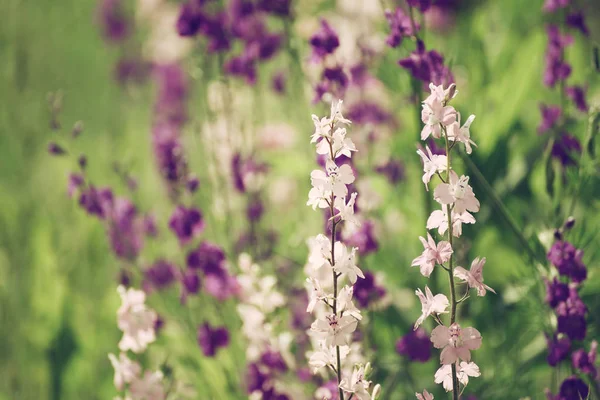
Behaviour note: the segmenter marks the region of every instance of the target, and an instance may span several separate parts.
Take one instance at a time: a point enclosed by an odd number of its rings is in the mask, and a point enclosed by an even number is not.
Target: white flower
[[[126,354],[122,353],[119,355],[119,359],[113,354],[108,355],[110,361],[115,371],[114,380],[114,384],[117,390],[121,391],[126,383],[129,383],[141,373],[141,366],[136,362],[129,359]]]
[[[356,265],[355,261],[357,248],[354,247],[349,253],[345,245],[338,241],[335,244],[334,249],[336,257],[334,268],[335,272],[342,274],[346,274],[351,283],[354,284],[357,279],[357,275],[364,279],[364,275],[360,269]]]
[[[314,310],[314,308],[319,301],[327,299],[329,296],[321,287],[319,281],[311,277],[306,280],[309,284],[309,291],[310,289],[309,296],[309,303],[307,307],[306,311],[310,313]]]
[[[313,373],[315,373],[322,368],[328,366],[335,366],[337,363],[337,358],[336,347],[334,346],[326,347],[328,346],[320,346],[319,350],[312,352],[309,357],[309,366],[313,369]],[[340,360],[344,360],[349,353],[351,349],[347,346],[340,346]]]
[[[130,350],[136,353],[143,352],[149,344],[155,340],[155,334],[154,327],[157,316],[154,310],[147,308],[145,304],[145,292],[131,288],[127,289],[120,285],[117,289],[122,299],[122,306],[117,310],[118,327],[124,334],[119,344],[120,351],[125,351]]]
[[[326,191],[324,187],[313,187],[309,192],[307,204],[305,205],[312,206],[313,210],[316,210],[316,208],[325,208],[329,207],[330,192]]]
[[[338,294],[337,305],[337,310],[345,315],[349,315],[352,316],[358,320],[362,320],[362,316],[360,310],[356,308],[352,300],[353,294],[353,287],[349,286],[345,286]]]
[[[423,253],[412,261],[411,266],[419,266],[421,274],[426,277],[429,277],[433,270],[436,264],[442,265],[450,259],[453,250],[449,242],[445,241],[440,241],[437,245],[431,235],[427,232],[427,240],[421,236],[419,238],[424,247]]]
[[[134,380],[129,387],[132,399],[135,400],[165,400],[165,392],[162,381],[164,375],[159,371],[154,372],[146,371],[142,378]]]
[[[417,400],[434,400],[434,396],[431,394],[426,390],[424,390],[423,394],[415,393]]]
[[[331,248],[332,248],[330,239],[326,236],[322,234],[318,234],[317,236],[313,238],[308,240],[309,251],[308,264],[314,269],[319,269],[325,266],[329,266],[330,262],[329,261],[331,257]]]
[[[421,135],[421,140],[426,140],[431,135],[435,138],[441,138],[441,125],[446,126],[453,124],[456,120],[456,110],[451,106],[444,106],[442,101],[440,101],[436,96],[432,97],[430,96],[423,102],[421,116],[422,121],[425,125],[422,130]]]
[[[458,113],[458,120],[454,123],[449,126],[447,130],[448,138],[449,140],[456,141],[464,143],[467,154],[471,154],[472,150],[471,145],[478,146],[470,138],[470,126],[475,118],[475,115],[470,115],[464,125],[460,128],[460,113]]]
[[[423,166],[424,174],[422,180],[428,191],[428,184],[435,173],[445,171],[447,167],[447,155],[434,155],[428,145],[426,149],[427,154],[421,149],[417,149],[417,153],[423,161]]]
[[[475,197],[472,187],[468,183],[470,177],[463,175],[459,178],[454,171],[450,171],[449,182],[438,185],[435,190],[434,195],[435,200],[444,205],[454,204],[454,211],[459,214],[461,214],[468,210],[468,211],[475,212],[479,211],[480,203]]]
[[[346,196],[336,197],[334,201],[334,207],[339,211],[330,219],[334,219],[336,217],[340,217],[341,220],[345,220],[358,226],[362,225],[354,214],[354,207],[357,195],[357,192],[352,193],[348,203],[346,203]]]
[[[485,257],[481,258],[475,258],[472,263],[469,271],[459,266],[455,268],[454,275],[460,279],[465,280],[470,288],[476,288],[478,296],[485,296],[486,292],[486,289],[492,291],[490,292],[496,293],[492,288],[488,286],[483,283],[483,267],[486,261]]]
[[[331,160],[328,160],[326,164],[326,172],[321,170],[313,170],[311,173],[311,183],[314,188],[320,188],[325,192],[331,192],[336,196],[346,196],[348,191],[346,186],[354,182],[355,178],[352,169],[347,163],[339,167]]]
[[[348,344],[348,335],[355,331],[358,322],[353,316],[346,316],[340,317],[335,314],[331,314],[322,319],[317,319],[311,326],[311,332],[318,338],[324,341],[325,346],[340,346]]]
[[[437,227],[439,235],[444,235],[448,228],[448,221],[446,208],[442,206],[441,210],[434,210],[427,221],[427,229],[436,229]],[[459,238],[462,234],[462,224],[466,223],[470,224],[474,224],[476,221],[472,214],[467,211],[460,214],[453,211],[451,212],[452,218],[452,235]]]
[[[365,366],[361,366],[358,368],[354,368],[350,381],[343,379],[338,387],[342,388],[346,393],[352,393],[356,399],[361,400],[371,400],[371,396],[367,390],[371,382],[366,380],[365,379]]]
[[[437,86],[432,83],[429,84],[430,94],[423,102],[430,103],[436,101],[441,103],[445,101],[448,101],[455,97],[458,93],[458,91],[455,84],[451,84],[448,88],[444,89],[442,84]]]
[[[336,104],[336,102],[332,102],[330,120],[340,123],[348,125],[351,124],[351,121],[343,117],[341,110],[343,102],[343,100],[338,100]]]
[[[333,157],[336,158],[342,155],[344,155],[349,158],[351,158],[351,152],[356,152],[357,150],[354,143],[350,138],[346,138],[346,128],[337,128],[333,135],[332,141]],[[321,154],[328,154],[326,153],[318,153]]]
[[[469,376],[474,377],[481,376],[479,368],[474,362],[465,362],[463,361],[456,365],[458,381],[465,386],[468,384]],[[446,365],[442,365],[435,374],[435,383],[439,384],[443,384],[444,389],[448,392],[453,390],[452,373],[451,364]]]
[[[426,286],[425,294],[419,289],[416,290],[415,293],[419,298],[422,304],[422,314],[415,323],[414,327],[415,331],[430,314],[436,314],[447,313],[446,309],[449,304],[449,302],[446,296],[442,294],[433,295],[430,289]]]
[[[319,119],[316,115],[312,114],[312,119],[315,126],[315,131],[311,137],[311,143],[315,143],[319,141],[319,139],[323,140],[327,139],[331,139],[331,126],[332,120],[326,117]]]

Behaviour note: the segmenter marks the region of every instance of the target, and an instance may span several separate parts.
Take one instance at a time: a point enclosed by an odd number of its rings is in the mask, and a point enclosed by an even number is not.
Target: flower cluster
[[[444,140],[446,154],[433,154],[429,146],[417,151],[423,162],[423,182],[428,191],[430,181],[435,175],[442,181],[434,188],[433,197],[440,205],[442,209],[433,211],[427,221],[427,230],[437,230],[440,235],[446,235],[446,240],[436,241],[431,234],[427,232],[427,238],[419,237],[424,248],[422,254],[413,260],[412,266],[417,266],[423,276],[430,277],[437,265],[448,272],[450,283],[450,300],[443,294],[433,294],[429,287],[425,286],[425,294],[420,288],[416,292],[422,304],[422,314],[416,322],[414,328],[418,329],[428,316],[432,316],[439,325],[431,332],[431,341],[435,348],[441,349],[440,359],[442,366],[435,374],[435,382],[443,385],[445,391],[454,391],[454,398],[458,399],[459,384],[466,386],[470,377],[480,376],[479,368],[471,360],[471,351],[481,347],[482,338],[478,330],[471,327],[464,328],[456,322],[457,305],[468,297],[469,289],[476,289],[477,296],[484,296],[488,290],[495,292],[483,282],[483,269],[486,258],[474,258],[469,270],[454,264],[453,239],[461,237],[463,223],[474,224],[475,220],[471,213],[479,211],[480,205],[469,183],[469,177],[464,175],[459,176],[451,167],[451,152],[459,142],[463,145],[467,154],[470,154],[475,143],[471,140],[469,128],[475,116],[471,115],[461,127],[461,114],[448,104],[458,94],[454,84],[445,89],[442,85],[437,86],[430,83],[430,94],[422,104],[422,120],[425,125],[421,133],[421,139],[426,140],[431,137]],[[458,299],[454,282],[455,278],[463,281],[467,288],[462,298]],[[450,321],[448,325],[442,324],[441,315],[448,312],[450,306]],[[432,398],[426,391],[423,395],[417,394],[418,398]]]
[[[574,43],[574,36],[568,33],[561,32],[561,25],[551,24],[546,29],[548,40],[545,59],[546,63],[543,80],[544,84],[551,89],[559,85],[561,100],[560,105],[539,104],[542,119],[538,127],[538,134],[550,132],[555,136],[551,151],[552,157],[558,160],[564,166],[576,164],[574,154],[581,153],[581,144],[575,136],[566,131],[567,111],[565,97],[569,99],[576,109],[586,114],[589,108],[586,99],[586,88],[580,85],[567,85],[567,79],[571,76],[572,68],[565,58],[565,49]],[[589,36],[589,31],[582,12],[570,10],[571,6],[569,1],[546,0],[543,10],[548,13],[557,13],[559,9],[568,8],[564,22],[565,26],[579,32],[585,36]]]
[[[587,375],[593,383],[600,378],[600,375],[595,365],[598,344],[596,340],[591,341],[589,352],[585,350],[584,341],[587,335],[587,317],[588,309],[579,295],[579,290],[587,277],[587,269],[583,261],[583,250],[578,249],[563,237],[573,225],[574,220],[569,219],[562,229],[556,232],[556,240],[548,252],[547,257],[550,262],[556,269],[559,276],[546,281],[546,301],[554,311],[557,320],[556,331],[552,335],[547,337],[548,349],[547,363],[554,368],[566,359],[572,363],[572,370],[577,372],[581,376],[573,375],[565,379],[561,385],[558,395],[554,396],[547,390],[548,400],[560,400],[579,397],[587,398],[589,389],[583,378]]]
[[[331,226],[331,239],[321,233],[309,241],[310,253],[306,269],[309,276],[307,280],[310,297],[307,311],[316,314],[317,318],[311,327],[310,332],[315,341],[316,346],[310,357],[309,364],[315,373],[324,368],[330,368],[337,376],[337,388],[340,400],[351,397],[366,400],[377,396],[379,389],[378,384],[369,395],[371,381],[367,380],[370,364],[349,366],[341,363],[349,360],[351,335],[355,331],[362,316],[360,310],[356,308],[353,301],[354,285],[359,277],[364,279],[364,274],[356,264],[357,247],[349,248],[341,242],[336,240],[336,230],[341,222],[358,223],[354,215],[354,208],[357,192],[349,193],[348,186],[353,183],[355,178],[352,168],[347,164],[338,165],[340,156],[350,158],[357,149],[351,139],[347,137],[346,128],[351,122],[341,114],[342,101],[332,103],[330,116],[321,118],[312,116],[315,127],[311,142],[316,144],[317,154],[325,156],[325,170],[314,170],[311,174],[312,187],[307,204],[315,209],[320,208],[329,210]],[[341,287],[341,278],[346,278],[349,284]]]
[[[119,345],[120,353],[118,357],[113,354],[108,355],[115,371],[114,380],[115,387],[123,396],[115,399],[132,400],[161,400],[166,398],[166,393],[162,371],[145,371],[142,375],[142,367],[138,362],[130,359],[126,353],[130,351],[138,355],[144,352],[149,344],[155,341],[155,327],[157,320],[157,313],[145,305],[145,292],[130,288],[126,289],[120,285],[117,290],[123,303],[117,312],[118,327],[124,333]]]
[[[311,62],[320,63],[323,67],[321,74],[320,79],[315,88],[315,94],[313,102],[317,103],[323,99],[326,94],[339,97],[343,96],[349,84],[350,79],[343,65],[335,59],[334,54],[340,45],[339,36],[326,20],[322,19],[320,23],[320,28],[310,39],[310,44],[312,48]]]

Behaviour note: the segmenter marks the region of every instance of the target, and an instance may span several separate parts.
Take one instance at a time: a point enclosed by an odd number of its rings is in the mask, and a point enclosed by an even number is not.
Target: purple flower
[[[557,306],[556,311],[558,317],[557,332],[566,334],[571,340],[582,340],[585,338],[586,334],[587,325],[585,317],[587,312],[587,308],[579,296],[576,289],[571,288],[569,298]]]
[[[320,82],[318,82],[315,88],[315,95],[313,99],[313,103],[318,103],[322,98],[325,93],[330,93],[338,97],[343,97],[344,94],[349,84],[349,79],[341,65],[337,65],[333,67],[326,67],[322,73]]]
[[[585,22],[585,18],[582,12],[581,11],[569,14],[566,18],[566,24],[571,27],[580,31],[586,36],[589,36],[590,32]]]
[[[260,220],[264,212],[264,206],[260,198],[256,197],[256,198],[252,199],[247,206],[246,213],[247,219],[250,221],[255,222]]]
[[[164,289],[171,285],[176,280],[176,267],[167,261],[162,259],[155,262],[155,263],[144,271],[144,280],[142,285],[145,292],[150,292],[155,289],[160,290]]]
[[[378,243],[374,231],[374,223],[371,221],[364,221],[360,227],[352,232],[350,236],[344,238],[344,243],[350,246],[354,247],[358,247],[358,251],[361,256],[377,251],[378,247]]]
[[[562,115],[562,111],[560,107],[556,106],[541,104],[540,107],[540,111],[542,116],[542,120],[538,128],[538,134],[544,133],[553,128]]]
[[[237,295],[239,292],[239,285],[235,277],[231,275],[227,269],[222,266],[220,270],[215,272],[206,273],[204,279],[204,287],[207,293],[217,299],[222,301]]]
[[[187,259],[187,264],[190,269],[198,269],[207,274],[215,273],[214,274],[220,273],[222,268],[222,264],[225,260],[225,252],[217,245],[207,241],[203,241],[196,249],[188,254]]]
[[[151,67],[150,64],[139,58],[121,58],[117,63],[114,70],[114,79],[122,86],[132,83],[140,84],[145,82],[150,72]]]
[[[256,67],[254,58],[250,57],[245,52],[242,55],[234,57],[227,61],[224,67],[225,72],[233,76],[245,77],[247,83],[253,85],[256,83],[257,77]]]
[[[407,0],[407,2],[410,7],[414,7],[419,9],[422,13],[426,12],[430,7],[432,2],[431,0]]]
[[[269,369],[269,370],[283,373],[287,371],[288,368],[283,358],[279,352],[271,350],[268,350],[261,355],[260,360],[261,364]]]
[[[81,192],[79,198],[79,205],[83,208],[91,215],[96,215],[99,219],[104,219],[107,207],[112,207],[113,197],[112,191],[108,188],[96,189],[94,185],[89,185],[86,189]]]
[[[227,13],[222,12],[210,17],[206,16],[200,29],[201,34],[205,36],[208,40],[208,46],[207,50],[209,54],[227,51],[231,48],[230,33],[226,27],[226,23]]]
[[[285,72],[281,71],[277,73],[273,76],[272,83],[272,87],[275,92],[276,93],[281,95],[286,93],[286,77]]]
[[[556,335],[552,338],[547,338],[548,352],[547,361],[549,365],[555,367],[556,365],[567,357],[571,348],[571,343],[570,339],[566,336],[558,339]]]
[[[158,229],[156,225],[156,221],[154,215],[150,214],[148,214],[144,216],[142,223],[142,229],[145,235],[149,237],[156,237],[158,234]]]
[[[244,193],[247,191],[246,182],[246,178],[253,175],[262,174],[266,173],[269,169],[267,164],[257,162],[251,158],[244,160],[239,152],[232,157],[231,163],[232,177],[234,186],[240,193]]]
[[[325,19],[321,19],[321,29],[311,37],[310,42],[313,51],[312,56],[313,61],[321,61],[326,56],[333,53],[340,44],[338,36]]]
[[[553,309],[560,303],[567,300],[570,293],[569,288],[567,284],[560,282],[556,277],[551,281],[546,281],[546,296],[545,300]]]
[[[357,281],[354,286],[354,299],[357,301],[361,308],[368,308],[370,302],[376,300],[381,299],[385,295],[386,291],[384,287],[377,285],[374,274],[369,271],[364,271],[365,278]]]
[[[187,294],[197,294],[201,287],[201,282],[199,277],[196,271],[189,269],[182,275],[181,282],[183,286],[184,292]]]
[[[587,113],[588,107],[586,100],[586,96],[584,88],[580,86],[571,86],[566,88],[566,92],[567,96],[571,99],[579,110]]]
[[[575,283],[579,283],[585,280],[587,276],[587,270],[585,265],[582,260],[583,254],[583,250],[577,249],[569,242],[560,240],[555,242],[549,251],[547,257],[558,270],[560,275],[570,277]]]
[[[128,199],[122,198],[117,198],[116,200],[105,203],[111,207],[105,206],[104,210],[108,223],[107,232],[112,249],[117,257],[128,260],[132,260],[136,258],[143,246],[143,231],[142,220],[138,215],[136,207]]]
[[[423,328],[419,327],[417,330],[411,331],[398,340],[396,344],[396,351],[401,355],[407,357],[410,361],[423,363],[428,361],[431,357],[432,345],[430,338]]]
[[[413,30],[413,23],[408,15],[407,16],[400,7],[396,7],[395,13],[386,9],[385,14],[386,18],[390,27],[390,33],[386,40],[386,42],[390,47],[395,48],[401,44],[404,37],[409,37],[415,34],[420,28],[418,24],[415,24],[415,30]]]
[[[568,35],[562,35],[558,27],[550,24],[547,28],[548,40],[548,45],[546,51],[546,67],[544,75],[544,84],[549,87],[554,87],[557,82],[565,80],[571,75],[571,66],[563,60],[564,52],[564,48],[573,42],[572,36]]]
[[[226,347],[229,343],[229,333],[226,327],[223,326],[219,327],[211,327],[208,322],[198,327],[198,337],[197,335],[198,342],[205,356],[214,357],[218,349],[222,347]]]
[[[587,354],[584,349],[575,350],[572,354],[572,361],[573,367],[577,369],[583,373],[590,375],[592,379],[596,380],[598,377],[598,372],[595,365],[596,360],[598,343],[594,340],[591,344],[590,350]]]
[[[250,363],[247,368],[246,376],[246,380],[247,388],[248,393],[252,393],[256,391],[262,392],[270,378],[268,374],[262,371],[258,363]]]
[[[68,193],[69,197],[73,197],[74,193],[78,190],[84,186],[85,182],[83,176],[80,174],[72,173],[69,175],[68,188]]]
[[[204,223],[202,214],[198,209],[192,208],[186,208],[183,206],[178,206],[174,211],[170,219],[169,224],[170,229],[175,233],[178,238],[181,245],[185,244],[204,231]]]
[[[61,146],[54,142],[50,142],[48,145],[47,150],[48,148],[48,153],[52,155],[63,155],[67,152]]]
[[[395,124],[393,115],[378,104],[370,101],[361,101],[350,106],[347,113],[347,116],[353,123],[363,125],[372,124],[376,125],[391,124]]]
[[[129,21],[124,14],[124,12],[121,0],[101,0],[98,9],[98,19],[101,26],[104,37],[110,42],[120,42],[126,39],[130,33]]]
[[[258,4],[259,9],[268,13],[282,17],[288,17],[291,13],[291,0],[260,0]]]
[[[158,86],[158,94],[157,101],[155,105],[155,112],[159,121],[168,123],[180,127],[187,119],[187,113],[185,103],[187,99],[188,91],[188,85],[185,73],[179,65],[175,64],[160,65],[155,67],[154,72]]]
[[[565,132],[563,132],[556,140],[552,146],[551,155],[556,159],[560,161],[563,166],[576,165],[577,162],[575,157],[581,153],[581,146],[579,140],[575,137]]]
[[[199,31],[201,27],[206,20],[205,14],[203,12],[202,6],[200,2],[196,0],[192,0],[182,5],[176,27],[180,36],[186,37],[195,36]]]
[[[401,160],[390,159],[387,163],[380,165],[375,168],[375,171],[385,176],[388,180],[390,184],[395,185],[404,179],[405,173],[404,169],[404,165]]]
[[[186,189],[191,193],[195,193],[197,190],[199,186],[199,179],[195,176],[188,176],[186,184]]]
[[[567,7],[570,3],[571,0],[545,0],[542,10],[549,13],[552,13],[558,10],[558,9]]]
[[[427,84],[431,82],[437,85],[443,84],[445,86],[455,81],[454,78],[448,68],[444,64],[444,57],[434,50],[426,51],[423,41],[417,41],[417,49],[406,58],[399,60],[398,63],[401,67],[409,71],[413,77]]]
[[[587,399],[589,394],[589,389],[587,384],[577,376],[572,376],[565,379],[561,385],[558,400],[566,400]]]

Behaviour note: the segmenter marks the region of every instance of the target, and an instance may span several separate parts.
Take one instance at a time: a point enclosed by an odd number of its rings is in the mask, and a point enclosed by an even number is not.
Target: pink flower
[[[465,145],[466,153],[471,154],[472,150],[471,145],[478,146],[470,138],[470,126],[475,118],[475,115],[470,115],[469,117],[462,127],[460,125],[460,113],[458,113],[457,121],[448,127],[447,132],[449,140],[461,142]]]
[[[490,292],[496,293],[492,288],[488,286],[483,283],[483,267],[486,261],[486,258],[478,258],[474,259],[471,265],[470,272],[460,266],[455,268],[454,275],[460,279],[465,280],[470,288],[476,288],[478,296],[485,296],[486,292],[486,289],[492,291]]]
[[[420,156],[423,161],[423,166],[424,174],[422,178],[423,182],[428,190],[428,184],[431,179],[436,172],[441,172],[446,170],[447,166],[447,157],[444,155],[434,155],[429,147],[430,146],[426,146],[427,155],[422,149],[417,150],[417,154]]]
[[[433,400],[434,398],[435,397],[426,390],[424,390],[423,394],[417,393],[415,393],[417,400]]]
[[[444,235],[448,228],[448,220],[446,208],[442,206],[442,209],[433,211],[427,221],[427,229],[436,229],[437,227],[439,235]],[[451,211],[452,221],[452,235],[459,238],[462,234],[462,223],[474,224],[476,221],[472,214],[466,211],[461,214]]]
[[[425,125],[422,130],[421,135],[421,140],[426,140],[431,135],[435,138],[441,138],[441,125],[448,126],[456,122],[457,113],[453,106],[444,106],[443,103],[438,96],[430,96],[423,102],[421,115],[422,121]]]
[[[427,233],[428,238],[426,241],[424,237],[419,237],[424,247],[423,253],[418,257],[413,260],[411,266],[419,266],[421,274],[426,277],[429,277],[434,268],[435,264],[442,264],[450,259],[450,257],[453,252],[452,248],[449,242],[445,241],[441,241],[437,245],[429,233]]]
[[[446,309],[449,304],[449,302],[446,296],[442,294],[433,295],[430,289],[426,286],[425,290],[425,294],[419,289],[416,290],[415,293],[419,298],[421,302],[422,306],[422,315],[419,317],[414,326],[415,331],[430,314],[436,314],[447,313]]]
[[[475,363],[471,362],[464,362],[457,363],[456,369],[459,382],[465,386],[468,384],[469,376],[474,377],[479,377],[481,374],[479,368]],[[436,384],[443,384],[444,389],[448,392],[453,390],[452,375],[451,365],[443,365],[436,371],[434,379]]]
[[[475,197],[472,187],[468,185],[469,177],[464,175],[459,178],[454,171],[450,171],[449,183],[444,183],[437,186],[434,192],[434,199],[443,205],[454,204],[453,211],[459,214],[461,214],[468,210],[468,211],[475,212],[479,211],[480,203]]]
[[[471,327],[463,329],[457,323],[453,323],[449,328],[442,325],[438,326],[432,331],[431,340],[434,346],[439,349],[443,349],[440,356],[441,364],[448,365],[454,363],[460,359],[469,362],[471,359],[470,351],[478,349],[481,345],[482,339],[480,333],[477,329]]]

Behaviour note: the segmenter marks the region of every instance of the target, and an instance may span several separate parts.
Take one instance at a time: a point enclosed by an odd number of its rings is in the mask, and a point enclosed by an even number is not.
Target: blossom
[[[589,36],[590,32],[585,20],[584,14],[580,10],[579,12],[575,12],[568,15],[565,20],[566,24],[572,28],[577,29],[586,36]]]
[[[557,332],[566,334],[571,340],[583,340],[586,335],[587,322],[586,321],[587,308],[579,296],[575,288],[571,288],[570,291],[569,297],[566,301],[562,302],[556,307],[557,321]]]
[[[588,107],[585,96],[585,89],[580,86],[571,86],[564,89],[567,95],[574,103],[579,110],[583,112],[588,112]]]
[[[421,274],[426,277],[429,277],[434,268],[436,263],[441,265],[449,260],[453,251],[449,242],[445,241],[440,241],[437,245],[429,233],[427,233],[427,240],[422,237],[418,237],[425,248],[422,254],[413,260],[411,266],[419,266]]]
[[[338,294],[337,303],[338,311],[346,315],[350,315],[358,320],[362,320],[362,316],[360,310],[356,308],[352,300],[354,290],[352,286],[345,286]]]
[[[428,184],[434,174],[447,170],[447,155],[434,155],[428,145],[426,149],[427,155],[422,149],[418,149],[417,153],[421,158],[423,162],[423,166],[424,174],[422,178],[423,182],[428,190]]]
[[[129,390],[133,400],[164,400],[166,395],[162,380],[163,380],[163,374],[159,371],[154,372],[146,371],[143,377],[135,380],[130,384]]]
[[[144,280],[142,284],[144,291],[149,292],[154,289],[161,290],[168,287],[176,280],[177,267],[165,260],[159,259],[153,265],[143,271],[144,275]]]
[[[401,67],[409,71],[413,77],[423,82],[435,82],[439,84],[452,82],[454,79],[449,69],[444,64],[444,57],[435,50],[430,51],[426,51],[423,41],[418,40],[416,50],[409,55],[409,57],[399,60],[398,63]]]
[[[471,145],[478,146],[470,138],[470,126],[475,118],[475,115],[470,115],[465,123],[460,127],[460,113],[457,113],[457,121],[450,125],[447,130],[448,139],[457,142],[461,142],[465,145],[466,153],[471,154],[472,150]]]
[[[326,172],[319,170],[313,170],[311,173],[311,183],[314,187],[322,190],[326,192],[330,192],[334,194],[334,196],[346,196],[348,191],[346,184],[348,185],[354,182],[355,178],[351,166],[347,164],[344,164],[338,167],[333,161],[328,160],[326,166]]]
[[[118,358],[113,354],[108,355],[110,361],[115,371],[114,380],[114,384],[117,390],[121,391],[126,383],[131,383],[141,372],[141,366],[136,362],[129,359],[125,353],[121,353]]]
[[[564,301],[566,301],[569,296],[569,288],[567,284],[560,282],[556,277],[551,281],[546,281],[546,295],[545,300],[553,309],[559,304]]]
[[[314,187],[309,191],[308,200],[306,205],[311,206],[315,211],[317,207],[318,208],[325,208],[329,207],[329,201],[328,197],[330,193],[326,191],[324,187]]]
[[[432,332],[431,336],[431,340],[434,346],[439,349],[443,349],[440,355],[441,363],[446,365],[454,363],[459,359],[469,362],[471,359],[470,351],[478,349],[481,345],[482,340],[481,335],[477,329],[471,327],[462,329],[459,324],[454,323],[449,327],[442,325],[437,326]]]
[[[386,289],[382,286],[378,285],[375,279],[375,275],[369,271],[364,272],[364,279],[359,280],[355,283],[353,287],[354,291],[354,297],[357,301],[360,306],[364,308],[367,308],[371,302],[379,300],[386,294]]]
[[[337,123],[339,123],[347,125],[351,124],[351,121],[343,116],[341,110],[342,110],[343,100],[342,101],[341,99],[336,102],[332,102],[330,112],[331,110],[330,116],[330,120],[334,121]]]
[[[453,212],[454,211],[460,215],[466,211],[476,212],[479,211],[480,203],[475,197],[472,187],[468,184],[469,178],[468,176],[462,175],[459,179],[457,174],[453,171],[450,171],[449,182],[438,185],[434,192],[434,196],[435,200],[444,205],[454,204]]]
[[[187,208],[183,206],[178,206],[174,211],[169,221],[169,227],[176,235],[182,245],[187,243],[202,232],[205,226],[202,214],[197,208]]]
[[[395,185],[404,179],[405,175],[405,167],[403,162],[399,160],[390,158],[386,163],[376,166],[375,170],[376,172],[385,176],[391,185]]]
[[[356,266],[355,258],[356,256],[356,248],[352,248],[351,251],[348,251],[347,247],[339,241],[335,243],[334,248],[335,253],[337,256],[335,262],[333,266],[335,271],[340,274],[346,274],[351,283],[354,284],[357,280],[357,276],[364,278],[364,274],[362,272],[359,267]]]
[[[560,118],[562,114],[562,109],[557,106],[541,104],[540,109],[542,120],[537,128],[538,134],[544,133],[551,129],[556,125]]]
[[[320,234],[315,237],[308,240],[309,253],[308,262],[310,269],[317,270],[322,268],[323,266],[330,265],[331,251],[332,248],[330,239],[326,236],[322,234]]]
[[[226,347],[229,343],[229,333],[226,327],[222,326],[213,328],[209,323],[205,323],[198,328],[197,340],[204,354],[209,357],[214,357],[218,349],[222,347]]]
[[[336,158],[340,156],[345,156],[349,158],[351,157],[351,152],[356,152],[357,150],[354,143],[350,138],[346,138],[346,128],[339,128],[334,131],[332,138],[332,143],[333,157]],[[325,153],[319,153],[322,154],[327,154]]]
[[[339,211],[331,219],[338,217],[342,220],[344,220],[354,224],[360,227],[361,224],[354,214],[354,205],[356,200],[357,194],[355,191],[351,196],[346,204],[346,197],[336,197],[334,201],[334,207]]]
[[[404,13],[401,7],[397,7],[395,11],[387,10],[384,12],[390,28],[390,33],[386,40],[386,42],[390,47],[395,48],[401,44],[404,37],[408,37],[414,35],[420,28],[416,22],[413,31],[413,24],[410,17]]]
[[[444,106],[444,103],[437,98],[427,98],[431,101],[424,101],[422,105],[421,119],[425,125],[421,132],[421,140],[426,140],[431,135],[435,138],[440,138],[442,134],[441,129],[442,125],[447,127],[456,122],[457,116],[456,110],[451,106]]]
[[[448,222],[447,211],[445,207],[442,207],[441,210],[434,210],[428,219],[426,227],[428,229],[436,229],[437,227],[439,235],[444,235],[448,228]],[[460,214],[452,210],[451,214],[452,218],[452,235],[459,238],[462,234],[462,223],[474,224],[476,221],[472,214],[466,211]]]
[[[154,325],[157,318],[156,312],[146,307],[145,302],[145,292],[131,288],[127,289],[120,285],[117,290],[120,295],[122,300],[122,304],[117,312],[118,327],[123,332],[123,336],[119,344],[120,351],[125,351],[130,350],[136,353],[140,353],[144,351],[148,344],[152,343],[155,339],[155,334]]]
[[[417,320],[414,326],[415,331],[429,315],[436,314],[447,313],[446,309],[449,304],[449,302],[446,296],[442,294],[433,295],[430,289],[426,286],[424,295],[420,288],[416,290],[415,293],[419,298],[421,302],[422,310],[422,314]]]
[[[560,161],[563,166],[576,165],[577,163],[577,156],[581,154],[582,148],[579,140],[574,136],[566,132],[562,132],[552,146],[551,153],[552,157]]]
[[[322,368],[328,366],[335,366],[337,362],[336,346],[320,346],[319,350],[312,353],[309,358],[309,366],[313,369],[313,373],[315,373]],[[350,348],[347,346],[340,346],[340,359],[344,360],[350,352]]]
[[[327,299],[328,297],[327,293],[321,288],[319,281],[314,278],[307,278],[307,282],[312,286],[312,290],[310,290],[310,296],[309,302],[306,311],[310,313],[314,310],[314,308],[319,301]],[[310,285],[309,288],[310,289]]]
[[[587,384],[580,378],[574,375],[565,379],[561,385],[560,390],[558,395],[554,396],[547,391],[546,395],[548,400],[563,400],[588,399],[589,393],[589,388]]]
[[[426,390],[422,393],[423,394],[415,393],[417,400],[433,400],[434,398],[435,397]]]
[[[365,379],[365,367],[361,365],[359,368],[354,368],[350,380],[342,379],[339,386],[343,390],[348,393],[352,393],[357,400],[371,400],[371,396],[367,390],[371,382]]]
[[[577,249],[570,243],[567,241],[561,241],[559,240],[554,242],[547,254],[547,259],[557,268],[560,275],[570,277],[573,282],[578,283],[584,281],[587,277],[587,269],[582,259],[584,254],[583,250]]]
[[[325,346],[338,346],[347,345],[349,334],[355,331],[358,321],[353,317],[348,315],[341,317],[335,314],[331,314],[322,319],[317,319],[311,326],[311,332],[318,338],[324,341]]]
[[[571,343],[570,339],[566,336],[559,338],[555,335],[551,338],[547,337],[548,352],[547,361],[549,365],[554,367],[561,361],[565,359],[568,355],[571,349]]]
[[[312,54],[312,59],[315,61],[321,61],[327,54],[332,54],[339,45],[340,44],[338,36],[325,19],[321,19],[321,29],[311,37],[310,42],[313,51]]]
[[[575,351],[572,355],[572,361],[573,367],[577,369],[582,372],[590,375],[592,379],[596,380],[598,377],[598,373],[597,369],[595,365],[597,355],[598,345],[597,341],[593,340],[591,344],[590,350],[587,354],[584,349],[580,349]]]
[[[422,327],[417,329],[409,332],[397,341],[396,346],[396,351],[401,355],[405,356],[411,361],[425,363],[431,358],[431,353],[432,345],[428,335]]]
[[[456,364],[457,377],[460,383],[466,386],[468,383],[470,377],[479,377],[481,374],[478,366],[473,362],[463,362],[465,361]],[[435,383],[439,384],[441,383],[447,392],[453,390],[452,373],[452,369],[450,363],[442,366],[435,372]]]
[[[459,266],[454,269],[454,275],[460,279],[462,279],[467,282],[468,286],[471,288],[476,288],[478,296],[484,296],[486,293],[486,289],[492,291],[490,292],[496,293],[492,288],[488,286],[483,283],[483,267],[486,261],[486,257],[480,258],[478,257],[473,260],[469,271]]]

